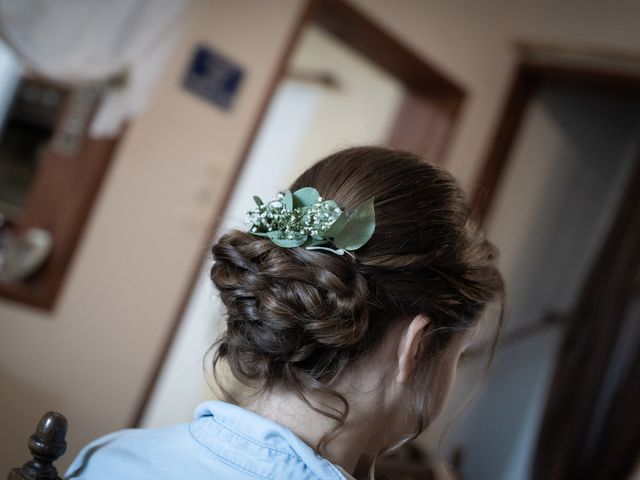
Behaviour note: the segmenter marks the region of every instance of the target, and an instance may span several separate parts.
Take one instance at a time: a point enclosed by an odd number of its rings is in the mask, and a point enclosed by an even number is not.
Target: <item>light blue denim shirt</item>
[[[319,455],[290,430],[270,420],[240,407],[220,401],[209,401],[197,406],[192,423],[157,429],[128,429],[109,434],[90,443],[83,449],[66,472],[65,479],[108,480],[141,480],[145,479],[164,480],[172,479],[209,480],[287,479],[304,480],[344,480],[350,478],[338,467]]]

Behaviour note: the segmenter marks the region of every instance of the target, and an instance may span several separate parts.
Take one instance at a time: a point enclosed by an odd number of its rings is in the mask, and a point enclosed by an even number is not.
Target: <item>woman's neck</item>
[[[328,442],[319,453],[333,463],[341,466],[345,471],[353,473],[358,460],[364,452],[379,448],[380,439],[385,437],[382,431],[385,427],[383,402],[373,394],[367,396],[360,393],[356,400],[347,398],[350,410],[345,423]],[[270,419],[289,429],[307,444],[317,451],[318,444],[332,431],[336,424],[334,420],[314,410],[292,391],[272,389],[243,406],[255,413]],[[329,405],[338,409],[343,409],[342,403],[331,397],[321,399],[312,397],[308,399],[315,405]]]

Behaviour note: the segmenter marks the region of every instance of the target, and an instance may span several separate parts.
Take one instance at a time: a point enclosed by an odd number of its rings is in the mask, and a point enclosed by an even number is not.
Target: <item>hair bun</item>
[[[222,301],[227,308],[227,331],[222,342],[232,370],[250,378],[263,373],[278,375],[286,364],[321,368],[318,358],[332,358],[331,351],[353,346],[362,340],[367,330],[368,322],[367,300],[368,288],[366,278],[354,269],[351,259],[326,252],[299,248],[289,249],[278,247],[269,240],[236,230],[222,236],[213,247],[214,264],[211,270],[211,279],[219,291]]]

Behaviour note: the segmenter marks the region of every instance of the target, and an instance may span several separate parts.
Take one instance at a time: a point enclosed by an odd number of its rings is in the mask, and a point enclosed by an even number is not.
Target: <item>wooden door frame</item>
[[[471,196],[473,208],[481,221],[485,221],[494,203],[510,159],[511,153],[530,104],[541,85],[547,82],[575,87],[589,87],[608,91],[640,93],[640,62],[635,59],[635,69],[617,67],[611,64],[607,67],[603,61],[599,62],[591,56],[586,60],[582,58],[569,58],[559,59],[552,53],[548,55],[532,54],[531,49],[536,47],[527,47],[516,66],[499,121],[496,127],[491,144],[478,176]],[[604,55],[599,53],[597,58],[609,60],[622,57],[614,53]]]
[[[317,25],[344,43],[400,82],[407,90],[407,95],[399,109],[388,141],[389,145],[422,153],[432,153],[434,163],[443,163],[447,145],[450,141],[465,98],[465,90],[456,82],[448,77],[385,28],[345,0],[308,0],[307,4],[291,34],[251,129],[249,137],[243,148],[234,173],[220,204],[216,206],[211,218],[220,218],[227,207],[232,193],[278,86],[286,75],[289,61],[305,27],[312,24]],[[139,426],[166,361],[202,268],[203,258],[198,258],[192,269],[191,275],[152,372],[146,383],[141,397],[129,424],[134,427]],[[403,135],[408,128],[407,115],[412,116],[413,121],[422,123],[419,134]],[[211,225],[208,238],[213,238],[219,226],[217,221]]]

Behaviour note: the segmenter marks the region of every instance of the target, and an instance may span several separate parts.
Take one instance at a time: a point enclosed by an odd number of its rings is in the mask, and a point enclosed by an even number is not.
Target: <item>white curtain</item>
[[[137,114],[144,108],[150,92],[173,45],[179,37],[186,5],[189,0],[0,0],[0,35],[15,52],[25,68],[50,79],[73,85],[104,81],[120,77],[127,80],[123,83],[110,86],[89,130],[92,136],[110,136],[117,133],[123,121]]]

